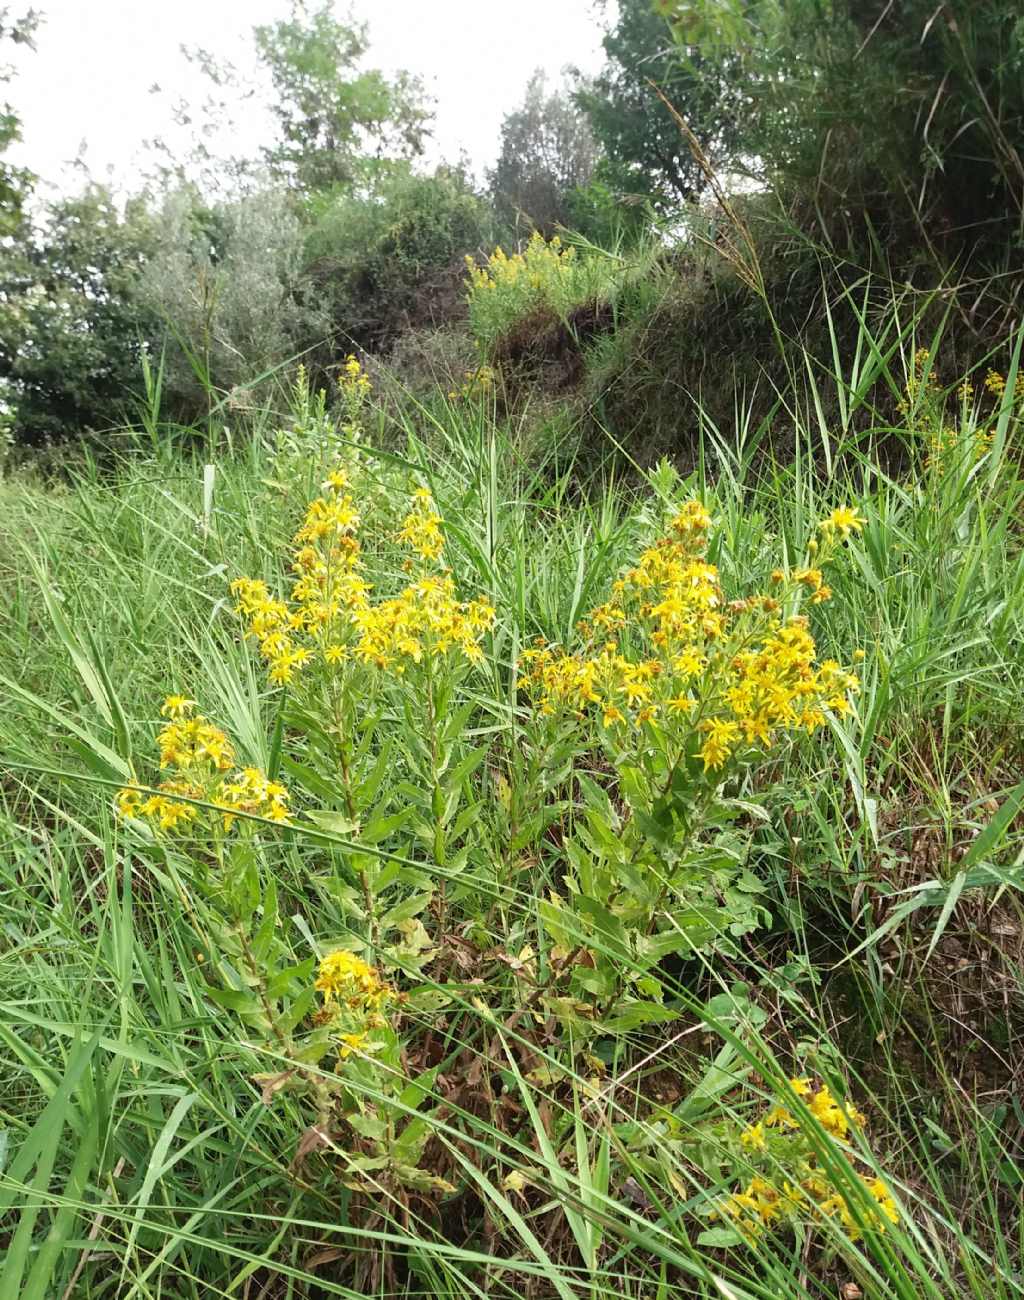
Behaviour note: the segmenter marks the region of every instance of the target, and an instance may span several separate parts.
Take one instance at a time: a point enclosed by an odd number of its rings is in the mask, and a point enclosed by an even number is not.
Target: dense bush
[[[1024,201],[1024,162],[1018,149],[1024,123],[1024,18],[1011,0],[981,0],[977,3],[919,0],[893,5],[880,0],[770,0],[721,4],[703,0],[666,0],[657,7],[668,16],[678,42],[677,57],[688,68],[708,59],[730,67],[743,92],[742,111],[735,117],[734,156],[803,207],[807,224],[840,247],[865,248],[869,230],[888,242],[894,265],[919,248],[935,247],[944,257],[1019,253]]]
[[[59,201],[46,212],[39,227],[25,221],[3,250],[0,272],[0,396],[9,407],[11,427],[18,442],[35,445],[110,429],[120,421],[137,381],[140,350],[152,333],[153,316],[139,292],[143,271],[159,239],[143,203],[131,203],[123,214],[108,190],[92,184],[79,196]]]
[[[470,327],[483,354],[494,359],[512,334],[527,329],[535,334],[553,323],[568,326],[579,308],[606,306],[612,299],[625,270],[621,260],[594,247],[581,249],[554,236],[549,241],[536,231],[522,249],[509,255],[499,245],[481,266],[472,258],[467,258]]]
[[[335,337],[367,347],[381,347],[406,328],[439,324],[463,315],[462,258],[493,242],[495,221],[487,204],[475,192],[461,169],[444,166],[429,175],[418,175],[406,167],[392,169],[367,192],[330,191],[311,200],[305,242],[308,273],[318,300],[329,315]]]
[[[231,202],[207,205],[187,186],[167,195],[155,217],[156,247],[138,284],[138,298],[160,328],[166,359],[166,389],[169,400],[181,411],[193,414],[231,390],[245,390],[288,360],[324,342],[330,333],[330,320],[304,272],[302,220],[294,200],[281,189],[267,188]]]

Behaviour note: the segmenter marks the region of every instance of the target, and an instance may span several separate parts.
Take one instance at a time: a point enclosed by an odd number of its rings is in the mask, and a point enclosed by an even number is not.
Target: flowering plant
[[[167,696],[160,712],[168,719],[158,736],[161,770],[171,769],[173,775],[162,780],[154,792],[135,786],[122,788],[115,801],[120,817],[150,822],[163,832],[190,830],[194,836],[202,832],[215,840],[231,830],[241,813],[275,822],[288,822],[288,793],[285,787],[251,765],[235,771],[235,751],[227,735],[201,715],[194,715],[195,702],[180,695]]]
[[[823,1143],[839,1145],[850,1162],[862,1165],[864,1160],[850,1141],[855,1134],[863,1135],[867,1119],[855,1106],[834,1097],[828,1085],[801,1076],[788,1082],[795,1104],[768,1106],[758,1119],[741,1130],[738,1141],[744,1163],[751,1168],[743,1189],[715,1202],[710,1218],[719,1219],[727,1226],[704,1235],[708,1244],[724,1245],[742,1241],[753,1244],[764,1232],[807,1221],[813,1223],[838,1222],[849,1240],[858,1240],[865,1227],[883,1233],[888,1223],[898,1223],[899,1215],[890,1190],[879,1176],[854,1169],[851,1178],[840,1178],[822,1159]]]
[[[578,778],[584,807],[566,851],[565,893],[552,891],[540,912],[558,953],[574,965],[573,989],[599,1000],[602,1024],[634,1023],[665,1018],[656,966],[669,953],[691,953],[709,945],[723,948],[761,922],[760,881],[747,869],[745,837],[736,827],[758,811],[753,801],[725,798],[724,786],[794,732],[813,733],[833,714],[847,713],[857,677],[833,660],[820,661],[802,604],[818,604],[830,597],[821,567],[864,523],[852,508],[839,508],[823,522],[802,566],[773,573],[772,592],[727,599],[718,570],[707,558],[710,513],[695,499],[676,511],[664,532],[614,584],[611,596],[581,623],[579,648],[538,645],[523,654],[521,686],[532,703],[535,736],[558,731],[573,738],[577,750],[596,745],[617,776],[611,791],[583,774]],[[630,970],[633,990],[623,988],[621,970]]]

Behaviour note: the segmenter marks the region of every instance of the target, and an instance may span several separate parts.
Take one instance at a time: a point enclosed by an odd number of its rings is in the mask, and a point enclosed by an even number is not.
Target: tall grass
[[[1013,1091],[1020,1033],[1021,702],[1024,685],[1024,491],[1010,411],[982,459],[921,473],[914,427],[826,432],[815,418],[817,385],[836,384],[850,403],[871,394],[837,359],[786,395],[796,454],[783,465],[767,453],[767,428],[739,440],[703,422],[696,490],[718,520],[712,553],[726,580],[766,579],[833,506],[855,500],[866,521],[862,543],[830,579],[836,593],[814,622],[822,656],[866,651],[856,715],[753,772],[736,798],[767,801],[752,851],[773,923],[714,958],[691,958],[663,971],[671,1017],[569,1055],[524,1006],[517,963],[551,961],[538,906],[557,882],[542,862],[499,881],[485,919],[462,929],[463,977],[437,969],[417,986],[447,998],[442,1020],[413,998],[402,1018],[417,1085],[401,1094],[398,1110],[428,1127],[428,1159],[457,1190],[445,1195],[399,1195],[382,1175],[369,1211],[346,1183],[352,1135],[331,1130],[300,1153],[309,1118],[295,1094],[263,1096],[261,1081],[289,1063],[211,997],[202,939],[216,921],[172,857],[127,837],[111,813],[111,796],[151,747],[159,699],[182,684],[234,738],[246,761],[271,769],[277,706],[236,627],[226,583],[240,573],[270,576],[324,470],[315,453],[283,465],[264,426],[217,460],[149,442],[114,469],[85,463],[62,490],[2,483],[0,714],[0,1039],[0,1295],[32,1297],[308,1296],[821,1297],[853,1284],[870,1297],[1020,1297],[1023,1114]],[[482,400],[406,409],[384,449],[359,451],[368,512],[393,520],[397,483],[428,482],[449,531],[448,559],[459,587],[484,593],[501,612],[485,669],[474,681],[472,732],[507,744],[518,724],[515,660],[537,636],[565,643],[645,536],[660,502],[683,491],[670,469],[584,494],[555,455],[538,460]],[[731,1132],[772,1101],[799,1109],[786,1080],[813,1073],[868,1111],[870,1143],[837,1144],[808,1111],[799,1120],[856,1220],[871,1224],[858,1166],[887,1178],[900,1207],[899,1223],[857,1238],[837,1222],[764,1236],[752,1247],[708,1233],[707,1207],[746,1179]],[[350,924],[339,890],[346,839],[303,823],[264,846],[281,905],[277,939],[294,962],[320,955]],[[903,385],[913,341],[897,326],[897,348],[871,334],[862,340],[873,382]],[[373,581],[394,583],[392,561],[369,548]],[[902,439],[906,456],[878,458],[872,447]],[[572,802],[585,762],[557,797]],[[366,1086],[365,1106],[396,1104]]]

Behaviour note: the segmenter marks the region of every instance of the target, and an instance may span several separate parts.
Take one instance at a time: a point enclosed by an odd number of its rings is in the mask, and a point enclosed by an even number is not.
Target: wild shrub
[[[294,200],[283,190],[265,189],[231,201],[207,204],[186,186],[166,196],[155,220],[157,245],[139,281],[138,298],[158,324],[157,336],[165,357],[165,391],[170,408],[192,420],[233,392],[235,405],[252,405],[260,400],[262,382],[289,361],[330,339],[330,321],[304,272],[303,225]]]
[[[459,273],[462,259],[493,240],[493,216],[459,168],[438,167],[432,175],[418,175],[401,168],[392,169],[364,192],[327,191],[310,200],[305,245],[306,264],[320,300],[329,312],[335,334],[346,348],[351,341],[364,348],[383,349],[409,329],[439,327],[465,317]]]
[[[128,784],[116,798],[117,814],[202,898],[201,938],[214,1001],[239,1018],[276,1066],[257,1076],[266,1104],[293,1097],[308,1126],[299,1147],[339,1152],[338,1175],[359,1199],[358,1221],[372,1224],[374,1196],[453,1195],[458,1170],[428,1159],[430,1087],[405,1064],[421,1052],[421,1033],[440,1033],[464,992],[451,945],[485,946],[496,915],[512,906],[523,864],[533,861],[550,883],[536,901],[538,934],[512,951],[512,1015],[555,1025],[549,1070],[571,1071],[609,1037],[629,1056],[634,1033],[676,1019],[664,963],[701,956],[712,963],[738,956],[738,942],[768,921],[763,882],[750,867],[750,819],[770,791],[735,798],[737,784],[754,761],[848,713],[857,678],[832,659],[819,660],[805,611],[830,599],[824,568],[838,564],[865,522],[853,507],[838,508],[824,519],[799,560],[772,573],[770,593],[728,592],[709,554],[713,518],[697,498],[651,509],[646,543],[578,627],[578,645],[532,645],[521,652],[511,688],[516,721],[492,698],[496,647],[514,637],[509,612],[489,597],[465,588],[445,562],[452,540],[429,487],[420,484],[384,536],[366,533],[388,517],[359,504],[371,477],[356,451],[347,466],[330,471],[306,509],[278,579],[235,577],[230,586],[243,633],[262,659],[278,722],[269,769],[238,765],[232,742],[182,695],[168,696],[158,743],[164,776],[157,785]],[[275,834],[328,845],[339,866],[330,893],[344,926],[314,940],[320,955],[295,961],[278,933],[281,902],[268,857]],[[843,1194],[794,1146],[798,1121],[786,1118],[794,1177],[849,1218]],[[369,384],[354,358],[343,376],[355,425]],[[743,1192],[719,1209],[743,1235]]]
[[[484,357],[494,356],[500,342],[520,324],[530,320],[534,331],[557,324],[567,325],[576,309],[609,303],[623,275],[622,260],[595,248],[580,249],[555,235],[549,241],[535,231],[522,251],[508,255],[499,245],[481,267],[472,256],[466,258],[470,328]]]

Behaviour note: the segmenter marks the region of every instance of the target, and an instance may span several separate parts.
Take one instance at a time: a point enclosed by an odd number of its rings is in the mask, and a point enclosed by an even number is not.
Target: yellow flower
[[[619,688],[620,692],[625,695],[629,704],[648,701],[651,697],[651,688],[645,683],[631,677],[623,681]]]
[[[378,972],[355,954],[346,950],[337,950],[321,959],[314,987],[323,994],[325,1008],[335,1004],[344,1005],[351,1010],[376,1011],[391,995],[391,989],[381,981]]]
[[[115,798],[119,816],[148,819],[166,832],[207,818],[206,810],[198,804],[211,803],[224,810],[223,827],[230,830],[236,812],[248,812],[272,821],[288,821],[287,790],[253,767],[226,777],[234,762],[233,746],[225,733],[201,716],[182,716],[182,697],[171,696],[165,707],[173,716],[158,736],[161,769],[174,768],[176,775],[161,782],[158,792],[143,798],[140,792],[126,787]],[[186,713],[195,703],[185,700]]]
[[[880,1178],[875,1177],[866,1183],[867,1189],[878,1205],[881,1212],[891,1223],[896,1224],[899,1219],[899,1214],[893,1198],[884,1183]]]
[[[338,382],[344,396],[350,400],[361,401],[369,392],[371,388],[371,383],[361,364],[354,354],[349,354],[342,367]]]
[[[437,561],[444,547],[444,537],[441,525],[441,517],[435,512],[432,496],[427,488],[419,488],[414,494],[410,510],[404,520],[397,539],[409,546],[427,561]]]
[[[130,818],[137,817],[142,800],[141,794],[138,790],[130,788],[124,788],[118,792],[115,802],[118,814],[123,817]]]
[[[720,768],[730,756],[734,744],[739,735],[739,727],[737,723],[721,719],[714,719],[705,724],[706,738],[699,752],[703,762],[705,772]]]
[[[819,528],[828,535],[838,531],[845,540],[853,532],[861,532],[866,520],[857,514],[856,508],[844,506],[836,509],[825,519],[819,524]]]
[[[224,810],[223,819],[224,830],[230,830],[236,818],[234,814],[241,812],[264,818],[271,821],[283,823],[290,820],[287,803],[289,796],[285,786],[271,780],[257,768],[247,767],[229,779],[224,780],[213,794],[212,801]]]
[[[340,1035],[339,1057],[343,1060],[353,1053],[361,1051],[366,1043],[367,1035],[364,1031],[355,1033],[344,1033]]]
[[[195,702],[181,695],[173,694],[166,697],[160,711],[162,716],[175,720],[179,720],[190,716],[195,706]]]
[[[820,569],[816,568],[802,568],[796,570],[793,575],[795,581],[806,586],[812,593],[817,592],[821,588],[823,581],[823,575]]]
[[[766,1141],[763,1122],[758,1122],[747,1127],[740,1135],[741,1145],[756,1150],[763,1150],[766,1145]]]

